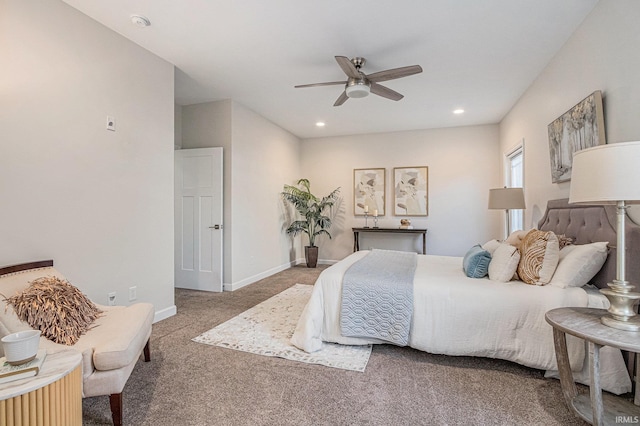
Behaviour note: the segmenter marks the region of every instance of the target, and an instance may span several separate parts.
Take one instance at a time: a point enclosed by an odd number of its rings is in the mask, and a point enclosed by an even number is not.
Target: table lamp
[[[508,237],[510,229],[510,220],[509,209],[526,209],[524,197],[523,188],[509,188],[505,187],[503,188],[490,189],[488,208],[491,209],[505,209],[507,219],[506,222],[506,227],[505,238]]]
[[[616,279],[606,285],[610,288],[600,290],[608,299],[610,303],[608,314],[601,317],[602,323],[613,328],[629,331],[640,331],[640,320],[635,311],[635,306],[640,299],[640,293],[632,292],[635,287],[625,280],[626,267],[625,260],[625,224],[626,210],[630,204],[640,204],[640,141],[601,145],[576,152],[573,157],[572,174],[569,203],[602,205],[615,203],[617,218],[617,250]]]

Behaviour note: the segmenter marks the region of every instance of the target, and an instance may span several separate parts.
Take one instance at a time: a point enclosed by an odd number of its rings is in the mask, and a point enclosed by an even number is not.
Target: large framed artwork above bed
[[[555,245],[559,257],[548,285],[531,285],[519,280],[504,282],[487,278],[469,278],[463,271],[461,257],[407,254],[415,256],[401,261],[407,265],[415,265],[408,294],[405,279],[399,284],[397,275],[389,276],[390,284],[381,279],[375,286],[385,298],[394,287],[403,289],[402,304],[384,308],[397,311],[377,312],[375,307],[368,309],[369,298],[377,295],[366,294],[357,305],[362,314],[361,324],[378,324],[388,322],[392,328],[397,325],[386,320],[404,309],[410,318],[410,325],[402,324],[399,328],[407,328],[406,343],[410,347],[435,354],[477,356],[509,360],[526,366],[551,372],[557,370],[552,329],[543,318],[546,312],[557,307],[586,307],[607,308],[608,300],[596,290],[615,278],[615,209],[608,206],[570,206],[566,200],[553,200],[548,203],[546,211],[535,233],[563,236],[574,241],[560,251],[557,238]],[[316,282],[310,299],[299,321],[292,339],[294,345],[308,352],[318,350],[324,342],[354,345],[376,343],[403,342],[403,338],[391,340],[368,332],[359,335],[351,331],[343,333],[341,317],[353,314],[343,300],[345,288],[384,274],[372,268],[385,267],[383,250],[357,251],[323,271]],[[630,391],[631,383],[621,351],[609,348],[607,354],[601,353],[601,367],[608,375],[602,374],[603,389],[619,394]],[[568,339],[569,356],[572,367],[583,370],[574,373],[588,378],[585,347],[582,340]],[[629,259],[640,257],[640,227],[629,221],[626,238]],[[376,261],[367,263],[365,279],[354,274],[351,267],[377,251]],[[640,284],[640,263],[628,262],[627,279]],[[355,293],[376,293],[355,288]],[[580,272],[591,268],[590,275]],[[371,306],[381,305],[374,300]]]

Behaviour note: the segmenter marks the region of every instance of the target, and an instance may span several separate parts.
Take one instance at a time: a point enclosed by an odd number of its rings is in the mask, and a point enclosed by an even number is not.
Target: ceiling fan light
[[[353,85],[348,85],[345,90],[346,94],[349,98],[362,98],[368,96],[370,92],[370,86],[363,83],[357,83]]]

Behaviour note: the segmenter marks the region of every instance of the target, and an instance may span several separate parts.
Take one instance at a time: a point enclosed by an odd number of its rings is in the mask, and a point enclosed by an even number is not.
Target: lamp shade
[[[526,209],[523,190],[522,188],[497,188],[495,189],[490,189],[489,196],[489,209]]]
[[[640,203],[640,141],[601,145],[576,152],[573,157],[571,182],[569,202],[579,204],[615,204],[619,201],[624,201],[635,204]]]

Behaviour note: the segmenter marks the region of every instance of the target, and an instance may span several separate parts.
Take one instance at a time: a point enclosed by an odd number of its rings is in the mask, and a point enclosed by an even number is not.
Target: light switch
[[[111,116],[107,116],[107,127],[106,125],[107,130],[113,131],[117,130],[115,128],[115,118]]]

